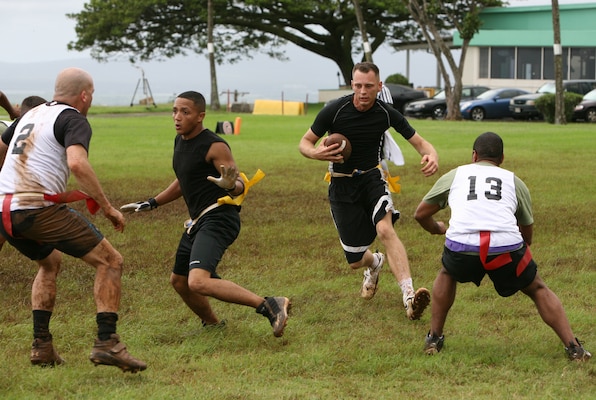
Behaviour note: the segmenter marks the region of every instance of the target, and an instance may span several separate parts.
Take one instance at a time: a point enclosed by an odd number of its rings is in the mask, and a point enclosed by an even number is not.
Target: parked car
[[[393,107],[399,111],[403,114],[404,110],[406,104],[414,100],[422,99],[423,98],[427,98],[425,91],[417,90],[405,85],[396,84],[392,84],[384,84],[388,88],[391,93],[393,101]]]
[[[535,106],[535,100],[547,93],[555,94],[556,92],[555,81],[544,83],[535,93],[533,93],[513,98],[510,102],[509,107],[515,119],[539,119],[543,118],[542,115]],[[563,84],[564,91],[571,92],[583,95],[596,88],[596,80],[565,80]]]
[[[405,116],[420,118],[425,118],[430,117],[434,119],[440,120],[445,118],[447,109],[446,90],[441,90],[431,98],[412,101],[406,105],[404,113]],[[483,86],[465,86],[462,88],[461,101],[472,99],[484,92],[490,89],[490,88]]]
[[[481,121],[487,119],[512,118],[512,113],[509,109],[509,103],[510,99],[516,96],[530,93],[524,90],[515,88],[501,88],[489,90],[481,94],[474,99],[460,102],[460,110],[463,118],[477,121]]]
[[[595,89],[585,94],[581,102],[575,107],[573,117],[573,121],[581,120],[594,123],[596,120],[596,89]]]

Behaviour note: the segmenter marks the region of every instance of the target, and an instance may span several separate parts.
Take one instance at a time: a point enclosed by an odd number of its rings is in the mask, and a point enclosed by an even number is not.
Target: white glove
[[[208,175],[207,179],[225,190],[229,191],[233,191],[236,187],[236,182],[239,174],[235,167],[232,166],[228,167],[220,164],[221,176],[218,178],[213,177]]]
[[[137,202],[135,203],[131,203],[121,206],[120,210],[124,212],[132,212],[147,211],[155,209],[158,205],[154,198],[151,198],[146,201]]]

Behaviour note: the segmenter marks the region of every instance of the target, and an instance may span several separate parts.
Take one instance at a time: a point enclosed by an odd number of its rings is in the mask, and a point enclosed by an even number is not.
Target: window
[[[517,67],[517,79],[541,79],[542,50],[542,48],[536,47],[534,48],[518,48]]]
[[[520,94],[519,91],[515,90],[506,90],[500,93],[499,98],[504,99],[511,98],[516,96]]]
[[[543,79],[555,79],[555,67],[554,62],[553,47],[548,47],[544,49],[543,75]],[[568,68],[568,60],[569,48],[562,48],[562,75],[563,79],[569,79]]]
[[[479,78],[534,80],[542,79],[547,80],[555,80],[555,70],[553,48],[549,47],[479,47]],[[596,48],[562,48],[562,78],[566,80],[571,79],[596,79]]]
[[[491,49],[490,77],[498,79],[515,79],[515,47],[496,47]]]
[[[570,79],[596,79],[596,66],[595,61],[596,53],[594,48],[572,48],[570,56]]]
[[[490,48],[488,47],[481,47],[479,56],[480,57],[479,62],[479,78],[488,78],[489,76],[489,52]]]

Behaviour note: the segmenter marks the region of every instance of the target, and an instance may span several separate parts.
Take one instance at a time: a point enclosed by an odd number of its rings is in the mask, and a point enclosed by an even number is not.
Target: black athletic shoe
[[[273,331],[275,337],[282,337],[284,329],[287,324],[287,320],[289,315],[289,311],[291,307],[291,303],[289,299],[285,297],[266,297],[264,302],[256,309],[256,312],[265,316],[268,318],[271,324]]]
[[[208,330],[215,330],[219,329],[220,330],[225,328],[226,327],[227,321],[224,319],[223,319],[218,322],[214,324],[209,324],[202,320],[201,323],[203,328],[207,329]]]
[[[441,351],[444,343],[444,335],[439,336],[433,335],[429,332],[426,337],[425,340],[424,352],[428,355],[433,355]]]
[[[591,357],[591,353],[584,349],[581,342],[576,338],[577,344],[572,342],[569,343],[569,347],[565,347],[565,350],[570,361],[575,361],[581,362],[588,361]]]

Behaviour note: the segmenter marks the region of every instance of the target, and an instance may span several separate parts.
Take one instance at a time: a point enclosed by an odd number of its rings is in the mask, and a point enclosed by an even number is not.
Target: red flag
[[[44,194],[44,199],[56,203],[68,203],[77,201],[81,200],[85,200],[87,208],[91,214],[95,214],[101,208],[95,200],[85,193],[81,191],[77,190],[65,192],[54,194],[55,195]]]

